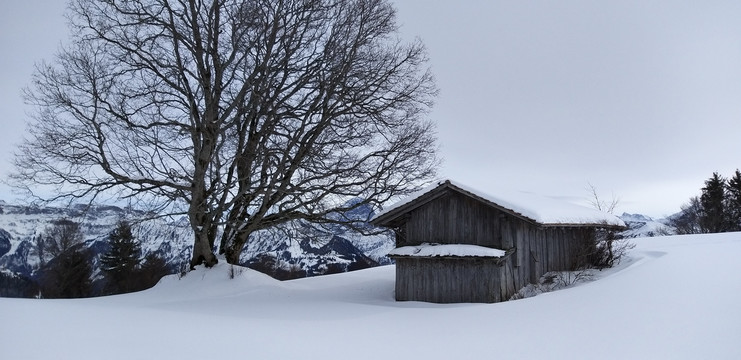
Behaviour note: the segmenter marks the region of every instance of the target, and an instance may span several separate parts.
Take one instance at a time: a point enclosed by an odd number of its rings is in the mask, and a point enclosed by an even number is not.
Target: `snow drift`
[[[616,268],[600,272],[599,279],[582,285],[521,300],[492,304],[435,304],[393,301],[394,266],[386,266],[348,273],[280,282],[251,270],[219,264],[216,269],[194,271],[180,279],[176,276],[166,277],[155,288],[138,293],[100,298],[65,300],[0,299],[0,340],[4,359],[134,359],[138,358],[181,359],[253,358],[258,359],[322,359],[346,357],[357,359],[399,358],[440,359],[461,358],[542,359],[741,359],[741,281],[737,280],[741,264],[741,233],[720,234],[636,239],[637,246],[630,254],[630,258]]]

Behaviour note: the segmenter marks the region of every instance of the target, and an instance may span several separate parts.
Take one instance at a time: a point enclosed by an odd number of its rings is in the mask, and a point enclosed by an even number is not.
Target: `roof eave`
[[[370,220],[370,223],[376,226],[389,227],[394,227],[396,220],[408,213],[412,210],[438,198],[443,195],[445,190],[451,190],[477,200],[489,206],[521,219],[537,226],[546,227],[578,227],[601,228],[612,230],[625,230],[627,227],[615,224],[603,223],[542,223],[525,215],[496,203],[473,192],[469,191],[454,184],[449,180],[445,180],[422,194],[406,203],[381,214]]]
[[[428,191],[409,202],[371,219],[370,223],[376,226],[390,227],[395,219],[415,208],[419,207],[443,195],[444,189],[449,189],[470,197],[506,213],[537,225],[543,225],[540,223],[524,215],[495,203],[476,194],[452,184],[450,180],[446,180]]]
[[[371,224],[377,226],[390,227],[394,220],[409,211],[435,199],[442,195],[442,189],[451,183],[447,181],[433,188],[414,199],[402,205],[387,212],[381,214],[369,220]]]
[[[627,226],[623,226],[614,224],[594,223],[548,223],[540,225],[547,228],[554,227],[576,227],[601,228],[609,230],[623,230],[627,229]]]

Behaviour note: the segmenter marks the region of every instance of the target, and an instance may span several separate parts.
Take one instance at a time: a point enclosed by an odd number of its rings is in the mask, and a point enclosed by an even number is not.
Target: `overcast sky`
[[[517,189],[573,199],[586,198],[590,182],[607,201],[613,196],[620,198],[619,211],[642,213],[657,217],[673,214],[690,197],[698,194],[704,182],[715,170],[728,177],[741,163],[741,1],[446,1],[396,0],[402,37],[420,37],[428,47],[431,65],[441,92],[431,117],[437,124],[444,165],[440,175],[496,195],[499,188]],[[24,134],[27,109],[20,98],[21,88],[29,83],[34,62],[51,57],[66,36],[64,5],[58,0],[0,1],[0,113],[3,117],[0,132],[0,177],[10,172],[11,152]],[[1,188],[0,199],[9,197],[7,188]]]

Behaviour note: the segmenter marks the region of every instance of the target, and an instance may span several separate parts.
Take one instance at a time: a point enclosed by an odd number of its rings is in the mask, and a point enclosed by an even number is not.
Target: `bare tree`
[[[221,234],[220,249],[233,264],[253,232],[293,220],[324,222],[356,221],[335,216],[356,206],[378,205],[397,195],[405,195],[433,177],[437,164],[434,126],[424,118],[437,91],[428,69],[425,48],[418,40],[407,44],[396,37],[395,11],[387,0],[226,0],[198,1],[144,0],[118,1],[71,0],[72,40],[52,62],[39,65],[25,98],[39,110],[29,127],[30,135],[17,152],[14,184],[26,189],[39,185],[55,194],[45,200],[92,198],[105,194],[157,202],[158,210],[188,215],[195,239],[191,266],[217,263],[214,252],[216,237]],[[356,196],[362,202],[346,202]]]
[[[78,245],[82,244],[84,240],[84,235],[81,229],[80,224],[71,220],[63,218],[53,221],[51,226],[47,227],[40,237],[43,240],[36,240],[44,244],[40,246],[45,250],[39,250],[40,254],[43,253],[48,254],[51,258],[55,258],[71,250]]]
[[[673,216],[669,218],[669,224],[674,227],[677,234],[693,234],[702,233],[702,229],[700,225],[700,219],[703,213],[702,205],[699,196],[690,197],[689,201],[681,206],[681,211]]]
[[[599,196],[595,187],[590,183],[588,183],[587,191],[589,192],[590,196],[588,200],[591,206],[596,209],[610,214],[613,214],[616,208],[619,204],[620,200],[613,194],[609,202],[605,200]]]
[[[611,267],[619,262],[626,255],[628,251],[634,248],[635,244],[626,239],[613,226],[606,226],[603,228],[599,228],[595,230],[596,243],[585,246],[577,256],[577,261],[573,266],[574,270],[582,270],[589,267],[600,268],[604,268]],[[588,184],[588,190],[590,194],[589,203],[596,209],[612,215],[619,204],[619,199],[613,194],[610,201],[603,200],[598,194],[596,189],[592,184]],[[584,271],[577,273],[578,277],[582,275]],[[569,280],[577,280],[577,277]]]

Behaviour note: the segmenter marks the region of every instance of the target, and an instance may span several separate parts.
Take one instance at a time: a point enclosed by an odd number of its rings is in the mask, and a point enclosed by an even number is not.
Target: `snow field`
[[[637,245],[629,259],[616,268],[599,272],[595,281],[525,299],[495,304],[432,304],[416,302],[397,302],[393,300],[394,266],[387,266],[350,273],[280,282],[248,269],[236,269],[236,279],[229,279],[229,265],[218,265],[214,270],[199,269],[180,279],[175,275],[164,279],[155,288],[138,293],[99,298],[67,300],[0,299],[0,343],[3,359],[209,359],[228,358],[261,359],[448,359],[452,358],[547,359],[741,359],[741,261],[741,233],[718,234],[634,239]]]

